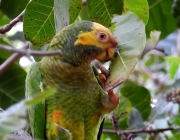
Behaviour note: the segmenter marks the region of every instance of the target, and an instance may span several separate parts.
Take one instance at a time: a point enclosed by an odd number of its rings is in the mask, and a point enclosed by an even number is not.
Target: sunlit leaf
[[[114,59],[111,64],[110,67],[110,71],[111,75],[108,78],[106,84],[106,89],[111,89],[114,85],[114,84],[118,83],[127,79],[133,71],[136,64],[141,54],[144,49],[145,44],[146,40],[145,29],[145,25],[142,20],[139,19],[136,15],[131,12],[129,12],[125,15],[121,16],[116,15],[113,19],[113,22],[116,22],[116,27],[114,31],[114,34],[118,43],[118,48],[120,49],[119,53],[118,58]]]
[[[81,8],[81,4],[79,0],[76,2],[72,2],[72,0],[54,0],[56,1],[50,0],[44,0],[46,1],[40,0],[32,0],[27,6],[24,17],[24,32],[26,39],[32,42],[34,46],[41,46],[50,42],[54,35],[61,30],[61,29],[69,24],[69,20],[74,21],[77,17],[79,13]],[[71,15],[69,18],[69,10]]]
[[[70,23],[73,23],[77,18],[80,12],[82,7],[81,8],[82,3],[82,0],[72,0],[72,2],[69,10],[70,18]]]
[[[123,8],[123,1],[121,0],[88,0],[88,4],[89,8],[90,19],[94,21],[102,24],[106,26],[110,26],[111,24],[111,20],[113,16],[113,14],[119,14],[119,16],[122,12]]]
[[[24,34],[27,40],[31,41],[34,45],[39,46],[48,43],[52,38],[55,34],[54,15],[54,4],[53,0],[45,0],[47,1],[39,0],[33,0],[27,5],[26,10],[24,16],[24,22],[23,26],[24,30]]]
[[[56,89],[52,88],[47,90],[46,90],[41,93],[37,94],[35,94],[37,95],[33,97],[33,99],[26,101],[26,103],[24,104],[29,105],[33,105],[39,103],[43,100],[50,96],[56,92]]]
[[[147,0],[136,0],[136,2],[135,2],[132,0],[124,0],[124,10],[123,12],[125,13],[131,11],[137,15],[145,24],[147,24],[149,17],[149,8]]]
[[[169,56],[165,58],[169,65],[169,73],[171,78],[173,79],[179,67],[180,62],[180,58],[179,57]]]

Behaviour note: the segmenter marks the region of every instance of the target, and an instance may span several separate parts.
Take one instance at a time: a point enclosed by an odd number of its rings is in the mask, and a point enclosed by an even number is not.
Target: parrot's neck
[[[61,87],[67,86],[68,88],[70,87],[74,88],[78,88],[78,86],[82,86],[79,88],[85,87],[83,88],[88,88],[88,83],[96,83],[97,85],[97,81],[95,77],[90,63],[83,63],[83,65],[79,66],[75,66],[69,63],[64,62],[60,60],[55,59],[52,57],[46,57],[41,61],[40,70],[42,73],[42,78],[44,78],[43,82],[44,81],[48,83],[44,85],[55,85],[59,86],[60,83],[61,85]],[[51,80],[48,79],[53,79]],[[82,84],[83,82],[83,86]],[[50,63],[47,63],[48,62]]]

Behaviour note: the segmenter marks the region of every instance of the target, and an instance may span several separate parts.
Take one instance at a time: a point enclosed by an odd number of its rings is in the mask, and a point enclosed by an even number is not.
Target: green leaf
[[[25,102],[27,103],[24,104],[29,105],[34,105],[41,102],[47,98],[48,97],[52,95],[56,92],[56,89],[55,88],[51,88],[49,89],[44,91],[38,94],[37,94],[31,99]]]
[[[133,107],[135,107],[139,111],[145,121],[149,116],[151,111],[151,107],[150,105],[151,99],[149,91],[145,88],[134,83],[129,81],[127,81],[123,83],[123,87],[121,88],[121,92],[122,96],[126,97],[131,103]]]
[[[180,126],[180,120],[179,116],[173,119],[175,120],[173,122],[179,126]]]
[[[180,58],[179,57],[169,56],[165,58],[168,63],[169,67],[169,73],[171,78],[173,79],[178,69],[180,62]]]
[[[172,4],[173,0],[162,0],[156,1],[152,0],[148,0],[150,10],[149,13],[149,19],[148,23],[146,27],[146,33],[148,37],[149,35],[152,30],[156,30],[161,31],[161,39],[164,38],[171,33],[177,29],[176,22],[171,13]]]
[[[82,7],[81,8],[82,3],[81,2],[83,1],[79,0],[72,0],[72,2],[69,10],[70,18],[70,23],[76,22],[75,21],[77,18],[80,12]]]
[[[10,22],[10,19],[0,11],[0,19],[1,23],[0,21],[0,27],[5,25],[6,24]]]
[[[142,20],[139,19],[136,15],[131,12],[129,12],[125,15],[121,16],[116,15],[113,19],[113,22],[116,22],[116,27],[114,31],[114,35],[117,37],[116,39],[118,43],[118,48],[120,49],[118,58],[114,59],[111,64],[110,67],[110,71],[111,75],[108,78],[106,84],[106,89],[111,89],[114,85],[114,84],[118,83],[127,79],[133,71],[136,64],[138,60],[144,49],[144,48],[146,41],[145,29],[145,25]]]
[[[41,46],[45,44],[49,43],[56,33],[60,31],[61,29],[69,24],[69,20],[71,20],[71,22],[75,21],[80,11],[81,7],[79,0],[76,3],[74,2],[71,3],[72,0],[54,0],[56,1],[50,0],[32,0],[27,6],[24,17],[24,32],[26,39],[32,42],[34,46]],[[69,19],[69,12],[70,11],[71,16]]]
[[[25,8],[27,4],[29,1],[30,0],[1,0],[1,5],[0,10],[6,15],[10,18],[12,19],[19,15]]]
[[[24,98],[25,90],[24,92],[25,84],[25,80],[24,80],[26,76],[26,72],[16,63],[14,63],[11,67],[6,70],[1,76],[0,74],[0,107],[4,109],[5,109],[11,105],[19,101],[23,98]],[[0,64],[2,64],[5,60],[5,59],[0,58]],[[7,52],[7,56],[9,55]],[[1,50],[0,53],[1,55]]]
[[[91,20],[99,23],[109,27],[111,24],[111,20],[114,14],[121,14],[123,9],[123,1],[121,0],[116,1],[118,0],[88,0],[89,11],[90,13],[89,12],[90,18]]]
[[[147,24],[149,17],[149,8],[147,0],[136,0],[136,2],[135,2],[132,0],[124,0],[124,11],[125,13],[130,11],[136,14],[144,23],[145,24]]]
[[[50,41],[55,34],[54,14],[54,4],[53,0],[32,0],[27,6],[24,16],[24,21],[23,28],[25,38],[33,43],[33,45],[37,46],[41,46],[50,42]]]

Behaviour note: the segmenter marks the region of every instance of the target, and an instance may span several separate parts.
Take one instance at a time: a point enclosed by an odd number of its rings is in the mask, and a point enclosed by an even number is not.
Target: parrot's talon
[[[110,72],[104,67],[102,67],[104,66],[100,67],[100,70],[103,75],[107,78],[110,76]]]
[[[119,102],[119,97],[115,94],[113,90],[109,90],[108,93],[109,98],[110,102],[116,106],[118,106]]]
[[[99,83],[104,90],[106,79],[105,75],[104,75],[101,73],[99,73]]]

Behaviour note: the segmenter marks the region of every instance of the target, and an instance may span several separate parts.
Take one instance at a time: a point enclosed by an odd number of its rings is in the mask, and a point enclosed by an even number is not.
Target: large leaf
[[[123,9],[123,1],[121,0],[88,0],[89,12],[91,20],[92,20],[96,22],[100,23],[106,26],[110,26],[111,24],[111,20],[113,16],[113,14],[121,14]]]
[[[24,34],[27,40],[31,41],[34,45],[38,46],[42,46],[44,44],[48,43],[52,38],[55,34],[54,15],[54,3],[53,1],[45,0],[32,0],[27,6],[24,16],[24,25],[23,23],[24,29]]]
[[[5,109],[11,105],[19,101],[23,98],[24,98],[25,90],[25,82],[26,72],[16,63],[14,63],[11,67],[6,70],[1,76],[0,74],[0,107],[4,109]],[[0,64],[4,62],[6,60],[1,57],[0,60]],[[3,53],[7,56],[10,54]]]
[[[146,0],[136,0],[136,2],[133,2],[133,0],[110,0],[95,0],[97,1],[92,0],[88,0],[88,4],[89,8],[90,19],[94,21],[102,24],[106,26],[110,26],[112,24],[111,21],[113,17],[114,14],[118,14],[121,15],[123,11],[123,13],[125,13],[129,11],[131,11],[135,13],[140,18],[144,21],[145,25],[147,23],[148,19],[148,14],[149,16],[148,9],[148,4]]]
[[[0,11],[0,19],[1,23],[0,21],[0,27],[5,25],[6,24],[10,22],[10,19]]]
[[[142,20],[139,19],[136,15],[131,12],[128,12],[128,13],[122,16],[117,16],[119,15],[114,16],[113,21],[114,22],[116,22],[116,27],[114,31],[114,35],[118,38],[115,39],[117,40],[119,49],[120,49],[118,58],[116,59],[111,63],[110,70],[111,75],[108,78],[106,84],[106,88],[107,90],[113,88],[114,84],[118,83],[127,79],[130,75],[134,69],[135,66],[141,54],[144,49],[145,44],[146,40],[145,29],[145,25]]]
[[[26,6],[29,1],[30,0],[1,0],[0,10],[6,15],[10,18],[14,18],[18,15],[24,10]]]
[[[151,97],[149,91],[145,88],[141,86],[139,86],[135,83],[129,81],[125,81],[127,82],[124,82],[122,89],[121,87],[121,92],[122,96],[126,97],[131,103],[131,105],[137,109],[138,109],[138,110],[142,116],[144,120],[148,118],[150,114],[151,110],[151,106],[150,105],[151,101]]]
[[[149,17],[149,7],[147,1],[148,0],[136,0],[136,2],[135,2],[132,0],[124,0],[124,12],[132,11],[134,13],[146,24],[147,24]]]
[[[150,9],[149,14],[149,19],[148,23],[146,27],[146,32],[148,36],[152,30],[156,30],[161,31],[161,36],[159,37],[163,38],[170,34],[171,33],[175,30],[177,29],[176,22],[172,15],[171,11],[172,7],[173,0],[159,0],[161,1],[148,0],[149,5]]]
[[[71,16],[71,21],[74,21],[78,15],[79,12],[81,8],[79,0],[76,4],[74,1],[71,5],[71,0],[57,0],[53,1],[45,0],[32,0],[27,6],[24,17],[24,32],[26,39],[30,41],[36,46],[41,46],[50,42],[54,35],[61,30],[61,29],[69,24],[69,10],[72,15]]]

